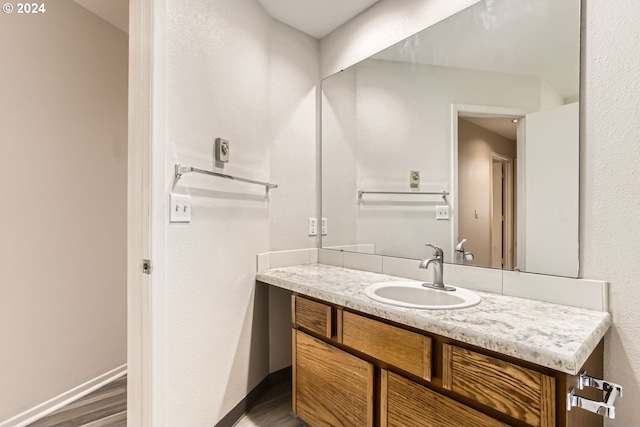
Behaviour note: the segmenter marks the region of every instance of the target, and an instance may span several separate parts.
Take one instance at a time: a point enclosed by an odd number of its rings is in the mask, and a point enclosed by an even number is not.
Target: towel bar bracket
[[[575,394],[576,390],[572,387],[567,394],[567,410],[571,410],[574,406],[600,415],[611,419],[615,419],[615,403],[617,399],[622,396],[622,386],[606,381],[589,376],[583,371],[580,375],[578,387],[580,391],[587,387],[591,387],[607,392],[602,402],[595,401],[579,396]]]

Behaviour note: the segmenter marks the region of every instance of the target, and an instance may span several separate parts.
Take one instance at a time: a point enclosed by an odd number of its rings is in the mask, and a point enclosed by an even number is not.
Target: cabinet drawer
[[[373,427],[374,397],[374,365],[297,330],[293,331],[294,343],[293,397],[294,412],[309,425],[330,427]]]
[[[431,339],[422,335],[345,311],[342,317],[342,340],[343,344],[388,364],[399,368],[427,380],[431,380]]]
[[[381,420],[381,427],[408,427],[418,426],[441,427],[507,427],[507,425],[464,405],[446,397],[391,372],[383,370],[381,377],[381,390],[382,394],[380,414]]]
[[[327,305],[298,296],[292,295],[292,322],[298,326],[325,337],[331,338],[332,332],[332,327],[331,322],[332,316],[331,307]]]
[[[443,386],[447,389],[476,401],[530,425],[538,427],[550,427],[555,425],[555,379],[535,371],[507,362],[452,345],[444,344],[443,349]]]

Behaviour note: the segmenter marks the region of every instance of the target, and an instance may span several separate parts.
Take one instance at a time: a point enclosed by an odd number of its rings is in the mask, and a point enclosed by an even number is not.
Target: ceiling
[[[320,39],[379,0],[257,0],[269,14],[275,19],[314,37]],[[128,34],[128,10],[129,0],[72,0]]]
[[[485,2],[480,2],[404,41],[378,54],[375,58],[458,68],[541,76],[565,99],[577,98],[579,90],[579,1],[538,0],[492,0]],[[320,39],[379,0],[257,0],[273,18]],[[73,0],[123,31],[128,32],[128,0]]]
[[[475,124],[485,129],[514,141],[517,139],[517,123],[513,123],[513,117],[464,117],[465,120]]]
[[[128,24],[129,0],[73,0],[81,6],[87,9],[128,34]]]
[[[488,0],[477,3],[378,54],[375,58],[438,66],[543,77],[564,99],[576,99],[579,91],[580,37],[580,1],[536,0]]]
[[[378,1],[379,0],[257,0],[273,18],[316,38],[320,39]]]

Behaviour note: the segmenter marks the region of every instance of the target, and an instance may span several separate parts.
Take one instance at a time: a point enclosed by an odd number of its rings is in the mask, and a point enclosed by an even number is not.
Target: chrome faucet
[[[434,254],[433,258],[429,258],[424,260],[420,262],[419,268],[427,269],[432,262],[434,266],[434,278],[433,283],[423,283],[422,286],[428,287],[440,290],[455,291],[455,287],[445,286],[443,282],[443,266],[444,254],[441,248],[431,244],[427,243],[426,245],[434,249]]]
[[[470,252],[465,252],[464,243],[468,240],[463,238],[458,244],[455,249],[454,254],[454,264],[460,264],[464,265],[466,261],[470,261],[474,260],[474,255]]]

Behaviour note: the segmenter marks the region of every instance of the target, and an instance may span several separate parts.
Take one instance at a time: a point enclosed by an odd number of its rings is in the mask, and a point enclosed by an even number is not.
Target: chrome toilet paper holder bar
[[[618,397],[622,397],[622,386],[603,380],[592,377],[586,374],[586,370],[580,374],[578,387],[581,391],[586,387],[591,387],[607,392],[602,402],[595,401],[576,395],[574,387],[570,389],[567,395],[567,410],[570,411],[573,407],[581,408],[611,419],[615,419],[615,403]]]

